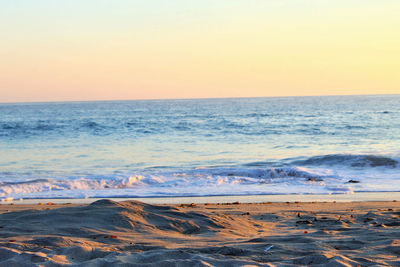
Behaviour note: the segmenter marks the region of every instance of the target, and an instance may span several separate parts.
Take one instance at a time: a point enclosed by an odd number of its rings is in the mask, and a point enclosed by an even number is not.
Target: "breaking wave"
[[[324,180],[337,179],[333,176],[309,170],[305,168],[233,168],[200,168],[182,171],[183,170],[156,171],[125,176],[113,177],[106,176],[66,178],[60,179],[36,179],[21,181],[5,181],[0,183],[0,198],[6,198],[10,197],[17,198],[71,198],[116,196],[123,197],[169,196],[195,196],[245,194],[258,194],[295,193],[295,191],[279,192],[276,186],[285,183],[289,186],[300,186],[312,188],[313,185],[319,190],[313,189],[308,193],[323,193],[326,186]],[[331,191],[338,191],[337,188]]]

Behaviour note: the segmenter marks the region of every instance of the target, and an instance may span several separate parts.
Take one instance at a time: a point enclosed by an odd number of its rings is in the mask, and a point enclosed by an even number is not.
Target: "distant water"
[[[349,96],[228,99],[145,101],[80,102],[57,103],[0,104],[0,198],[64,198],[163,196],[251,195],[256,194],[319,194],[365,192],[400,191],[400,95],[382,96]]]

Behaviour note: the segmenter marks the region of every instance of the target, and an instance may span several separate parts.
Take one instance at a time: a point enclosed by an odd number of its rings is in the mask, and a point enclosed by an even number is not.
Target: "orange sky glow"
[[[400,94],[400,3],[396,1],[288,1],[120,1],[43,1],[3,1],[0,5],[0,102],[139,99],[190,98],[217,97],[252,97],[306,95],[386,94]]]

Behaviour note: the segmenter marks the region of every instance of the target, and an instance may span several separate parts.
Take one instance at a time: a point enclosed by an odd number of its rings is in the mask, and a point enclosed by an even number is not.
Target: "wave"
[[[120,189],[144,185],[145,184],[149,185],[163,182],[155,177],[146,177],[139,175],[135,175],[124,178],[119,177],[115,178],[97,177],[99,178],[77,178],[55,179],[36,179],[24,181],[12,182],[0,182],[0,197],[3,197],[11,195],[23,195],[40,192],[63,191],[86,190],[116,189]]]
[[[4,136],[15,137],[21,136],[25,137],[30,136],[43,134],[47,134],[50,132],[54,132],[56,131],[61,132],[65,127],[65,125],[49,122],[38,121],[36,122],[27,123],[25,122],[0,122],[0,136]]]
[[[222,168],[210,169],[206,168],[202,169],[197,169],[197,172],[202,173],[210,174],[215,176],[238,177],[254,178],[265,179],[288,178],[293,178],[322,179],[323,177],[322,175],[312,171],[304,168],[294,167],[265,168],[236,168]]]
[[[77,133],[75,132],[88,133],[93,135],[106,134],[111,134],[113,129],[117,129],[110,125],[104,125],[95,121],[75,122],[60,120],[62,121],[56,121],[42,121],[20,122],[0,122],[0,136],[16,138],[21,137],[25,138],[30,137],[53,134],[58,134],[63,137],[67,136],[70,133]]]
[[[324,155],[316,156],[302,160],[294,160],[289,163],[294,165],[309,166],[327,166],[340,165],[352,167],[387,167],[394,168],[399,166],[399,160],[389,157],[377,155],[369,155],[337,154],[331,154],[329,155]]]
[[[128,176],[111,177],[107,176],[77,177],[69,177],[57,179],[36,179],[20,181],[10,181],[0,182],[0,198],[6,198],[10,197],[17,198],[43,198],[47,197],[58,198],[76,198],[96,195],[102,197],[111,194],[115,196],[172,196],[238,194],[272,194],[277,193],[276,188],[277,184],[299,185],[305,188],[310,186],[325,187],[324,180],[331,179],[335,177],[302,168],[224,168],[219,167],[215,168],[201,168],[186,170],[155,170],[135,174]]]

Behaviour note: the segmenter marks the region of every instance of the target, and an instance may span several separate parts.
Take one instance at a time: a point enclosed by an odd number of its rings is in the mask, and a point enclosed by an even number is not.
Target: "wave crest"
[[[300,160],[292,161],[291,164],[298,165],[302,165],[317,166],[322,165],[322,166],[326,165],[330,166],[335,165],[344,165],[352,167],[391,167],[393,168],[398,166],[399,164],[398,160],[388,157],[376,155],[363,155],[341,154],[333,154],[329,155],[325,155],[312,157],[304,160]]]

